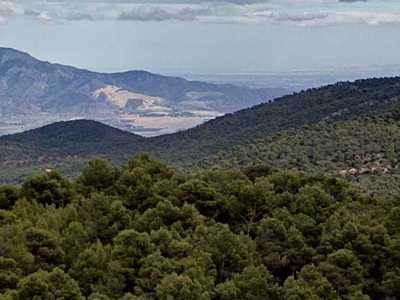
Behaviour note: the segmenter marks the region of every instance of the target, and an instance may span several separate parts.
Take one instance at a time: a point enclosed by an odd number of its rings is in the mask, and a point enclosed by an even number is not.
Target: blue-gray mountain
[[[97,119],[117,117],[123,115],[136,114],[142,116],[204,116],[231,112],[270,100],[285,93],[285,89],[254,89],[227,84],[219,85],[195,81],[188,81],[182,78],[162,76],[143,71],[133,71],[109,74],[92,72],[67,66],[40,61],[25,53],[10,48],[0,48],[0,117],[7,117],[45,113],[52,115],[72,115]]]

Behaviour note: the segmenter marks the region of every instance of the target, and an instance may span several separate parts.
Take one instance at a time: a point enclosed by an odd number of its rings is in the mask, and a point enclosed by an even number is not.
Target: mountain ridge
[[[254,89],[227,84],[215,84],[197,81],[190,81],[183,78],[166,76],[141,70],[112,73],[101,73],[43,61],[37,59],[27,53],[8,48],[0,48],[0,116],[7,124],[19,122],[29,129],[57,121],[79,118],[94,119],[126,130],[139,132],[141,128],[153,128],[156,134],[160,118],[168,117],[165,126],[160,128],[161,132],[171,132],[187,128],[214,117],[259,103],[268,101],[287,92],[279,88],[262,89]],[[2,131],[0,127],[0,136]]]
[[[134,143],[144,140],[145,138],[138,135],[109,126],[93,120],[73,120],[71,121],[63,121],[55,123],[21,133],[12,135],[8,135],[0,137],[0,146],[17,146],[31,147],[37,151],[36,156],[62,156],[87,154],[88,147],[93,155],[99,154],[104,152],[117,153],[126,147],[130,147]],[[6,155],[14,156],[14,153],[8,153],[3,149],[0,154],[1,160],[9,159]]]

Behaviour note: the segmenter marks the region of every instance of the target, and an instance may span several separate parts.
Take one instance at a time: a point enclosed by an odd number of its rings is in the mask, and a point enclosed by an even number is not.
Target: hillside
[[[60,122],[45,126],[41,128],[28,131],[18,134],[0,137],[0,145],[21,145],[54,154],[63,155],[72,155],[93,154],[111,151],[116,151],[140,141],[145,140],[143,137],[111,127],[95,121],[89,120],[76,120],[67,122]],[[5,153],[0,153],[1,157]]]
[[[345,181],[321,175],[278,171],[264,165],[259,165],[239,171],[214,172],[197,175],[180,173],[146,155],[138,155],[122,168],[110,167],[105,160],[92,159],[75,182],[70,182],[55,172],[35,176],[27,179],[21,187],[0,186],[0,299],[137,300],[214,300],[229,299],[234,300],[265,299],[274,300],[313,299],[317,300],[366,299],[382,300],[396,299],[400,292],[399,238],[399,198],[382,199],[370,198],[359,193]]]
[[[272,102],[259,105],[214,119],[195,128],[169,135],[162,136],[149,139],[144,150],[151,152],[159,158],[165,159],[174,163],[185,163],[208,156],[222,150],[226,150],[236,145],[244,144],[277,132],[298,126],[315,124],[324,119],[328,124],[338,121],[349,119],[385,109],[392,106],[400,105],[400,77],[392,78],[371,79],[340,83],[281,97]]]
[[[85,164],[90,157],[97,156],[101,156],[109,158],[115,164],[120,164],[130,158],[134,153],[134,148],[142,141],[146,138],[108,126],[98,122],[89,120],[75,120],[77,121],[59,122],[19,134],[0,137],[0,183],[6,183],[21,182],[28,176],[42,172],[48,168],[60,170],[64,175],[74,176]]]
[[[267,137],[245,145],[235,147],[230,153],[223,152],[194,164],[200,169],[209,170],[225,170],[263,163],[281,169],[294,169],[309,172],[320,172],[336,176],[343,176],[352,181],[364,186],[367,192],[389,192],[393,194],[400,193],[398,182],[400,178],[400,139],[400,107],[381,113],[377,113],[347,121],[342,121],[328,124],[324,121],[312,126],[303,126],[279,132]]]
[[[271,100],[287,92],[283,89],[253,89],[226,84],[219,85],[196,81],[189,81],[182,78],[163,76],[143,71],[131,71],[119,73],[98,73],[38,60],[26,53],[7,48],[0,48],[0,117],[5,124],[0,124],[0,135],[13,130],[18,131],[22,125],[31,128],[46,123],[74,118],[86,118],[105,121],[118,127],[140,131],[142,125],[147,129],[153,128],[156,133],[157,121],[168,116],[166,123],[168,128],[172,130],[173,126],[180,128],[189,128],[191,123],[197,124],[204,120],[240,109]],[[186,123],[177,118],[187,118]],[[163,130],[165,126],[157,129]]]
[[[144,138],[120,132],[115,138],[105,135],[103,141],[99,139],[93,145],[91,140],[81,139],[77,142],[74,123],[83,121],[73,121],[50,126],[19,135],[0,137],[0,148],[18,142],[21,150],[15,147],[9,151],[18,161],[18,157],[31,156],[33,150],[37,157],[42,151],[49,157],[60,154],[70,156],[79,155],[82,165],[85,159],[94,155],[99,155],[107,158],[114,163],[118,163],[137,152],[149,152],[157,158],[179,165],[191,163],[216,154],[221,151],[229,151],[233,146],[242,145],[284,130],[306,125],[312,126],[322,121],[328,125],[340,121],[349,120],[372,113],[377,113],[399,107],[400,87],[400,78],[384,78],[378,79],[359,80],[353,83],[347,82],[302,92],[280,98],[270,103],[263,104],[212,120],[195,128],[173,134],[150,138]],[[21,164],[17,168],[11,167],[13,171],[19,172],[19,179],[42,166],[44,164],[32,164],[28,165]],[[76,173],[79,168],[71,168],[71,163],[75,164],[78,159],[73,160],[61,165],[63,158],[55,164],[45,165],[68,170],[68,173]],[[88,136],[103,136],[96,133],[91,134],[88,126]],[[351,166],[341,165],[334,170],[344,169]],[[59,130],[58,126],[69,126],[67,130]],[[109,129],[112,136],[117,131]],[[68,149],[66,154],[62,148]]]

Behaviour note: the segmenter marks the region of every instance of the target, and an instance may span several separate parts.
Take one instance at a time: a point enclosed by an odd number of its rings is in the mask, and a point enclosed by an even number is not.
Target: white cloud
[[[309,12],[289,13],[285,13],[266,11],[251,14],[242,20],[243,22],[254,23],[276,23],[307,27],[308,26],[328,26],[344,24],[352,24],[362,23],[370,25],[376,25],[400,23],[400,14],[392,13],[369,12],[359,11],[331,12]]]
[[[0,16],[0,25],[4,24],[6,20],[5,19],[4,17]]]
[[[19,14],[23,14],[24,8],[23,10],[22,6],[11,2],[5,1],[0,1],[0,15],[4,16],[7,15]]]
[[[91,13],[71,13],[65,17],[66,20],[77,21],[82,21],[84,20],[89,21],[93,21],[98,20],[103,18],[103,16],[99,15],[95,15]]]
[[[111,20],[151,22],[173,20],[224,23],[270,24],[285,24],[295,26],[327,26],[362,23],[372,25],[391,24],[400,23],[400,13],[390,12],[390,5],[386,6],[388,12],[382,12],[385,5],[384,1],[378,6],[380,11],[363,11],[364,2],[371,1],[359,0],[206,0],[119,0],[115,1],[107,0],[77,0],[73,1],[59,0],[44,0],[36,1],[32,0],[6,1],[0,1],[0,16],[9,18],[15,15],[22,15],[33,18],[42,23],[52,24],[61,23],[68,23],[68,21],[95,21],[107,19]],[[354,11],[355,4],[358,10]]]
[[[49,12],[45,11],[44,11],[37,15],[36,18],[37,20],[42,23],[47,24],[55,24],[59,23],[59,21],[53,18]]]
[[[120,14],[118,18],[119,20],[142,21],[163,21],[170,20],[189,21],[193,21],[197,20],[199,16],[209,15],[213,14],[210,8],[197,8],[185,7],[177,11],[164,9],[166,8],[151,6],[145,6],[141,7],[135,8],[129,11],[125,11]]]

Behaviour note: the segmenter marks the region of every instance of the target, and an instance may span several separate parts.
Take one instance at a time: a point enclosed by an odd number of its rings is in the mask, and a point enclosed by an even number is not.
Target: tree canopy
[[[291,171],[282,171],[263,165],[197,174],[188,174],[175,170],[145,154],[138,154],[126,165],[116,169],[98,157],[90,161],[76,181],[70,181],[55,172],[28,178],[22,186],[3,186],[0,190],[0,299],[15,300],[25,299],[106,300],[166,300],[179,299],[190,300],[283,299],[287,300],[314,299],[396,299],[400,293],[400,214],[398,197],[384,198],[363,195],[345,180],[324,175]]]

